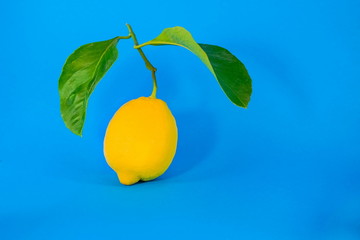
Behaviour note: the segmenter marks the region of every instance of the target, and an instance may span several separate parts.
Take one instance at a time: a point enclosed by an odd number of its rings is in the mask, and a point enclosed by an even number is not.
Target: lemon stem
[[[138,45],[139,45],[135,34],[132,28],[129,24],[126,24],[127,27],[129,31],[129,35],[133,40],[135,45],[134,48],[137,49],[140,55],[144,61],[145,63],[146,68],[152,72],[153,88],[152,95],[149,97],[156,98],[157,87],[156,74],[155,74],[157,70],[150,62],[145,55],[140,46],[139,48]]]

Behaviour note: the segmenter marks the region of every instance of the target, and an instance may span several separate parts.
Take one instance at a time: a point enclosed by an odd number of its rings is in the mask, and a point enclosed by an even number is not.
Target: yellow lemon
[[[116,172],[121,183],[127,185],[132,185],[140,180],[147,181],[157,178],[165,172],[171,163],[176,151],[178,136],[176,122],[166,103],[159,99],[151,97],[140,97],[140,98],[132,100],[123,105],[115,114],[109,123],[106,132],[104,142],[104,154],[107,162],[112,169]]]

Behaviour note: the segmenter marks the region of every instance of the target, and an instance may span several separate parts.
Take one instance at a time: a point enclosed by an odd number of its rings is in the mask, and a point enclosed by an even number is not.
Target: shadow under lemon
[[[201,110],[174,114],[177,122],[178,132],[178,142],[176,154],[168,170],[161,176],[151,181],[152,182],[161,181],[181,175],[199,165],[209,156],[216,143],[216,126],[214,117],[211,113]],[[84,142],[80,145],[84,148],[89,145],[93,147],[90,152],[78,150],[71,153],[66,153],[67,156],[72,156],[71,158],[63,156],[58,158],[62,159],[57,167],[62,176],[73,181],[99,185],[114,186],[121,186],[115,173],[107,164],[103,154],[103,139],[90,136],[89,138],[80,139]],[[138,184],[142,185],[140,181]]]
[[[207,158],[212,151],[216,143],[216,127],[215,120],[212,114],[202,110],[186,112],[176,114],[173,113],[177,121],[178,133],[178,140],[177,151],[172,163],[167,171],[161,176],[158,178],[165,180],[165,179],[181,175],[199,165]]]

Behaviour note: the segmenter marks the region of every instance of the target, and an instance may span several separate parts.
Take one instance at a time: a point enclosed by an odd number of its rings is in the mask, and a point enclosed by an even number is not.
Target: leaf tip
[[[248,105],[250,101],[250,98],[249,100],[245,102],[240,100],[240,102],[236,101],[233,101],[233,100],[229,98],[233,104],[237,106],[238,107],[245,108],[243,109],[248,109]]]
[[[82,129],[78,130],[74,130],[70,129],[74,134],[82,138],[83,136]]]

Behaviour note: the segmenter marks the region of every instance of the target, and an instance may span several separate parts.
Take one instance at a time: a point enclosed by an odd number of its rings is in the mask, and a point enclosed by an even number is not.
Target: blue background
[[[1,1],[0,6],[1,37],[0,72],[0,239],[271,239],[360,239],[360,149],[359,144],[360,100],[359,96],[360,78],[360,2],[356,0],[332,1],[309,0],[243,1],[130,1],[84,1],[55,0],[51,1]],[[128,100],[151,94],[151,79],[131,41],[126,39],[118,44],[119,59],[97,87],[90,100],[83,138],[74,135],[65,127],[60,116],[57,83],[65,58],[78,46],[91,42],[105,40],[120,35],[127,35],[126,22],[131,23],[141,43],[156,37],[163,28],[180,25],[187,28],[198,42],[218,45],[228,49],[245,63],[253,80],[253,95],[248,109],[238,108],[227,99],[206,67],[193,55],[184,49],[175,47],[147,47],[143,49],[158,70],[159,97],[167,102],[177,120],[179,131],[178,151],[173,163],[167,172],[157,180],[128,187],[119,184],[115,174],[106,164],[102,151],[102,142],[107,124],[115,111]]]

